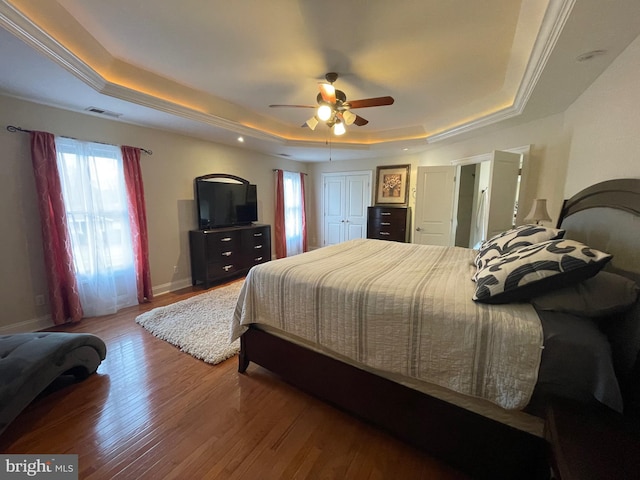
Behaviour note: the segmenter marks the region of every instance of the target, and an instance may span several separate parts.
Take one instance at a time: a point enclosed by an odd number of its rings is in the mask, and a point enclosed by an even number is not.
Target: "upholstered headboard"
[[[564,203],[558,223],[566,230],[565,238],[577,240],[590,246],[615,255],[606,269],[635,279],[637,282],[640,278],[640,179],[617,179],[603,182],[592,186],[580,192]]]
[[[565,238],[574,239],[599,250],[612,254],[613,258],[604,269],[632,279],[640,285],[640,179],[617,179],[599,183],[585,189],[564,202],[558,223],[566,231]],[[625,401],[625,412],[640,418],[640,299],[631,310],[614,318],[607,319],[602,325],[610,340],[617,374]]]

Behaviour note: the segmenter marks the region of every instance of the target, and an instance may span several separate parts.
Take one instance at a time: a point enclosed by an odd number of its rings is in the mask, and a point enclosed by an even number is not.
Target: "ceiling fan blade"
[[[292,105],[282,104],[272,104],[268,107],[275,108],[287,107],[298,108],[317,108],[317,106],[307,105],[296,105],[290,104]]]
[[[356,115],[356,118],[354,122],[357,126],[363,126],[369,123],[369,121],[358,115]]]
[[[319,84],[319,89],[321,94],[324,101],[335,105],[336,99],[336,92],[334,87],[330,84],[326,84],[322,83],[323,84]]]
[[[394,97],[386,96],[384,97],[380,97],[348,101],[347,104],[352,108],[361,108],[370,107],[383,106],[390,105],[394,103]]]

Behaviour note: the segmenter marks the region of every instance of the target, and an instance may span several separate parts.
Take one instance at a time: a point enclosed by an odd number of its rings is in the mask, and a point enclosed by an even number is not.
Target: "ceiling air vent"
[[[122,114],[96,107],[89,107],[84,110],[86,111],[97,114],[111,117],[116,118],[118,118],[122,116]]]

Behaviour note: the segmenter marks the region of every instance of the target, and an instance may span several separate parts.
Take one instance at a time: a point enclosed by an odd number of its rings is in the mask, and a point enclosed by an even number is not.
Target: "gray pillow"
[[[636,302],[640,289],[636,283],[625,277],[608,272],[602,271],[593,277],[567,287],[549,292],[531,299],[531,303],[539,310],[562,312],[584,317],[602,317],[626,311]]]
[[[592,277],[611,259],[612,255],[593,249],[579,242],[571,240],[552,240],[518,249],[492,260],[476,274],[476,288],[473,300],[486,303],[507,303],[527,300],[556,288],[560,288]]]

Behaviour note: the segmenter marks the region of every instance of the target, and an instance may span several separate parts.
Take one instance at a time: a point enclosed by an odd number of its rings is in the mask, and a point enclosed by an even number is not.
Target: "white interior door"
[[[367,222],[367,208],[371,203],[371,172],[351,172],[342,174],[327,174],[323,176],[323,191],[324,195],[323,206],[323,245],[330,245],[340,243],[347,240],[359,238],[366,238]]]
[[[455,175],[457,166],[438,166],[436,167],[418,167],[418,175],[416,193],[415,224],[414,243],[447,246],[453,244],[453,233],[452,228],[454,209],[454,202],[456,186]]]
[[[495,151],[492,162],[489,191],[487,223],[486,228],[486,237],[489,238],[501,232],[511,229],[514,225],[515,220],[514,215],[518,183],[518,177],[520,173],[521,154],[499,151]]]

